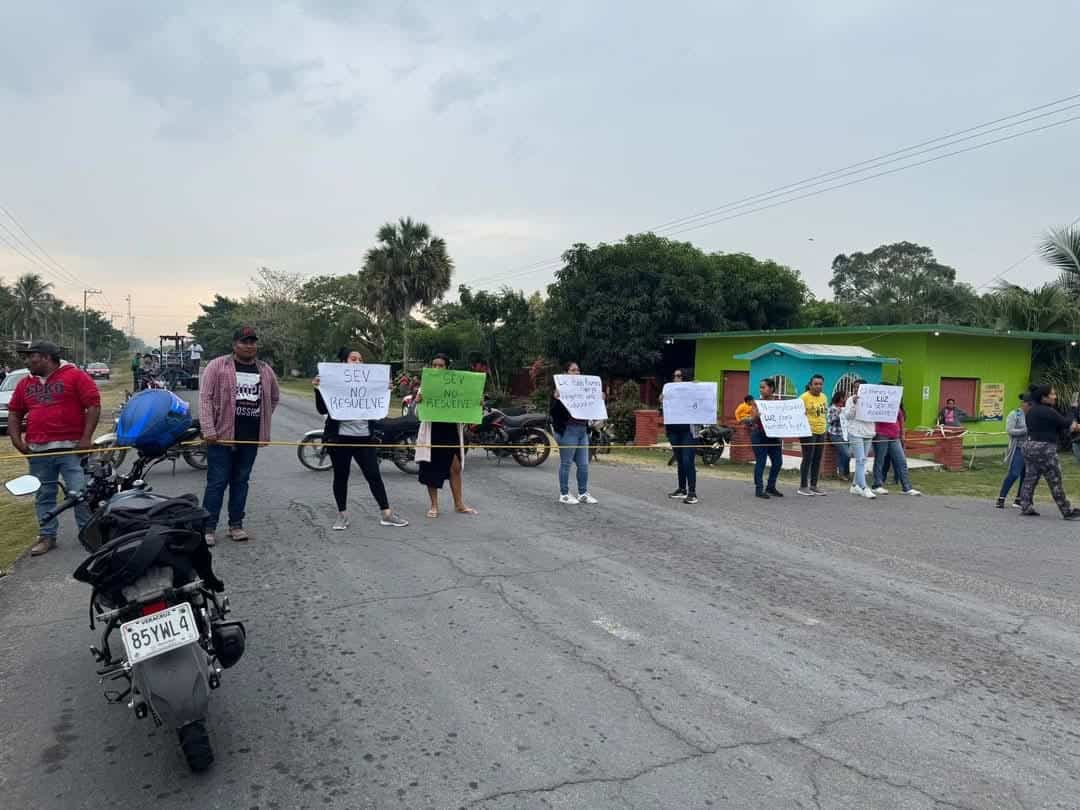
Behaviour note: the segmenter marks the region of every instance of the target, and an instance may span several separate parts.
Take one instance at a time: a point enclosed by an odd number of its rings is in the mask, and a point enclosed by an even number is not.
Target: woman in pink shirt
[[[880,495],[889,493],[884,486],[886,458],[890,461],[893,469],[900,482],[905,495],[917,496],[922,494],[911,486],[907,462],[902,443],[904,428],[905,412],[901,404],[895,422],[875,422],[874,452],[875,456],[873,475],[873,493]]]

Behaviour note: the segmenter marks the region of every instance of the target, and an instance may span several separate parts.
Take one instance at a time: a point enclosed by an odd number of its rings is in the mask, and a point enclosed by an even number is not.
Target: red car
[[[111,370],[107,364],[98,362],[100,363],[92,363],[87,366],[86,370],[90,377],[97,379],[101,378],[106,380],[110,380]]]

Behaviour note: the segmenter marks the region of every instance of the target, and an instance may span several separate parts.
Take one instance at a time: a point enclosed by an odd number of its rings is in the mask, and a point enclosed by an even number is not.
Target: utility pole
[[[134,336],[134,328],[131,308],[132,302],[131,295],[129,293],[125,299],[127,303],[127,329],[128,337],[131,338]]]
[[[83,313],[83,366],[85,367],[88,363],[87,340],[87,300],[89,295],[102,293],[101,289],[83,289],[84,298]]]

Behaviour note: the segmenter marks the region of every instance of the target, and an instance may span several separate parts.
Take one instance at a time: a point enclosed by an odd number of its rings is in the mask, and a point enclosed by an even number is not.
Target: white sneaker
[[[578,504],[579,500],[567,494],[560,496],[559,501],[561,504],[574,505]]]
[[[587,492],[579,495],[578,500],[579,503],[584,504],[594,505],[598,503],[598,500],[596,499]]]
[[[849,490],[850,494],[858,496],[863,496],[863,489],[856,485],[852,484]]]
[[[872,492],[877,495],[884,495],[889,494],[889,490],[882,486],[879,486],[872,489]]]
[[[918,490],[913,488],[902,493],[909,496],[921,496],[922,493]]]
[[[861,491],[862,497],[869,499],[874,499],[877,497],[873,491],[868,487]]]
[[[332,528],[335,531],[343,531],[349,528],[349,520],[347,515],[339,515]]]

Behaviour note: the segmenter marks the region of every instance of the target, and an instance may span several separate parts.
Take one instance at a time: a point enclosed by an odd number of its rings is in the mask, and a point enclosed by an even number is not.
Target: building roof
[[[770,337],[786,335],[816,335],[820,336],[831,335],[885,334],[923,333],[947,334],[1065,342],[1080,340],[1080,334],[1071,334],[1036,332],[1020,330],[998,330],[987,328],[961,326],[946,324],[900,324],[839,327],[780,329],[776,330],[734,331],[668,334],[664,337],[675,340],[685,340],[726,337]]]
[[[842,360],[860,362],[875,362],[881,364],[898,364],[897,359],[877,355],[865,347],[829,344],[800,344],[780,342],[770,342],[744,354],[734,355],[735,360],[754,360],[774,352],[781,352],[806,360]]]

